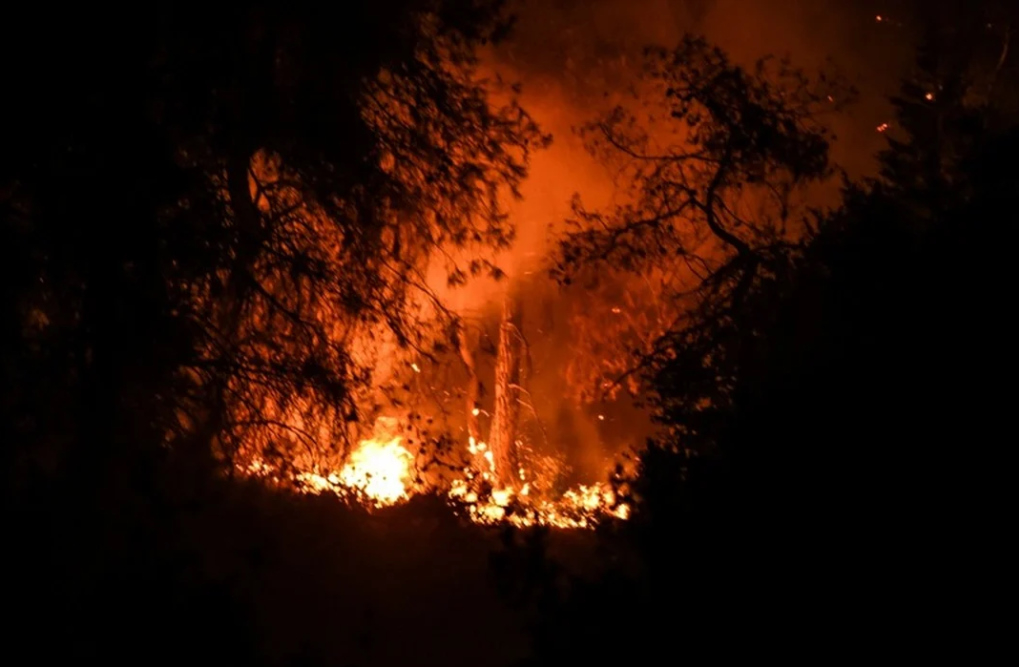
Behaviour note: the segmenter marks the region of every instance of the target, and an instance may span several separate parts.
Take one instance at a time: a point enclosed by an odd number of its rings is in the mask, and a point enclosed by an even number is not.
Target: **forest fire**
[[[487,474],[466,468],[463,478],[454,479],[447,489],[441,490],[457,513],[478,524],[487,525],[509,524],[517,527],[546,526],[564,529],[589,529],[606,520],[629,518],[629,505],[619,501],[614,490],[605,483],[580,484],[563,492],[561,497],[553,499],[532,495],[530,484],[526,483],[518,489],[507,487],[491,487]],[[364,440],[341,471],[324,474],[303,471],[294,476],[300,491],[313,494],[332,493],[341,498],[358,502],[370,508],[383,508],[404,502],[425,489],[414,483],[413,457],[397,438],[386,442]],[[247,473],[258,476],[271,476],[272,467],[259,461],[248,466]],[[474,490],[479,479],[486,486],[486,491]]]
[[[400,437],[362,440],[341,470],[329,472],[298,472],[293,477],[300,492],[312,494],[329,493],[373,509],[379,509],[409,501],[412,496],[433,490],[446,497],[455,513],[481,525],[509,524],[518,527],[545,526],[566,529],[589,529],[606,520],[629,518],[630,507],[620,500],[611,486],[605,483],[579,484],[564,491],[557,497],[533,489],[547,487],[547,480],[536,478],[519,486],[495,486],[490,472],[467,467],[443,489],[428,489],[418,481],[420,471],[415,469],[413,453],[404,446]],[[280,481],[274,467],[257,459],[244,470],[250,475]],[[483,460],[491,462],[491,451],[484,443],[472,443],[471,451],[489,454]],[[520,468],[520,477],[525,479],[527,470]]]
[[[249,176],[249,191],[232,194],[237,200],[252,199],[277,228],[300,230],[301,251],[331,271],[325,281],[318,274],[266,299],[259,313],[289,333],[297,309],[308,308],[316,327],[308,345],[329,341],[325,364],[337,376],[323,387],[353,387],[357,390],[295,398],[296,391],[241,399],[236,422],[264,424],[264,405],[273,406],[267,436],[237,449],[271,452],[304,491],[335,494],[373,508],[395,505],[425,492],[443,495],[459,514],[477,523],[588,528],[603,520],[626,519],[630,510],[604,476],[606,459],[642,441],[652,428],[643,407],[619,408],[642,391],[633,369],[666,333],[700,312],[699,298],[753,283],[755,276],[742,259],[758,251],[753,242],[726,230],[748,227],[738,199],[784,221],[790,206],[786,193],[803,186],[800,165],[777,164],[781,187],[715,189],[744,175],[752,183],[771,156],[764,145],[743,162],[710,151],[754,135],[727,116],[711,121],[712,95],[760,97],[787,128],[800,128],[813,105],[830,111],[837,87],[810,90],[778,72],[749,74],[698,39],[686,39],[672,57],[650,54],[645,92],[676,126],[645,134],[635,100],[612,97],[618,108],[591,108],[586,88],[536,99],[559,136],[575,135],[577,145],[556,149],[512,95],[503,111],[513,122],[477,126],[507,128],[507,150],[477,152],[477,147],[495,145],[490,137],[460,145],[466,123],[457,119],[442,136],[457,140],[434,151],[455,160],[474,158],[462,171],[485,176],[462,191],[462,178],[419,191],[420,173],[432,154],[397,158],[418,90],[386,69],[366,94],[364,115],[380,141],[379,171],[406,191],[407,218],[428,221],[420,238],[395,222],[377,237],[376,263],[342,253],[361,231],[352,212],[302,200],[299,173],[289,173],[282,156],[265,154]],[[378,414],[429,415],[426,437],[388,426],[385,433],[361,431]],[[445,463],[455,474],[437,483],[417,461],[451,453],[463,459]],[[494,57],[482,67],[512,80],[524,63]],[[661,162],[645,156],[648,141],[675,155],[668,174],[651,167]],[[820,169],[823,132],[800,143],[811,157],[810,178]],[[680,88],[708,97],[680,114],[673,107]],[[349,306],[360,289],[378,302],[370,311]],[[773,87],[786,85],[806,101],[788,106]],[[582,109],[598,118],[573,132],[573,112]],[[256,347],[252,356],[275,365],[277,349]],[[336,441],[356,443],[342,460],[333,460]],[[655,235],[645,234],[632,217],[654,222]],[[796,240],[783,222],[779,246]],[[667,66],[672,61],[697,64],[677,73]],[[736,90],[718,88],[723,81],[738,81]],[[629,70],[621,51],[620,72]],[[726,277],[744,271],[745,281]],[[725,70],[725,77],[702,74]],[[614,204],[601,199],[612,191]]]
[[[302,252],[330,271],[327,281],[316,274],[265,300],[257,314],[290,335],[294,312],[307,307],[317,328],[307,338],[309,350],[328,340],[324,366],[336,375],[317,396],[294,398],[296,391],[243,397],[235,422],[264,424],[264,405],[273,407],[267,436],[237,449],[281,455],[299,486],[311,492],[333,493],[376,509],[425,493],[438,493],[472,522],[583,528],[630,513],[604,475],[607,458],[641,443],[654,428],[640,395],[646,388],[637,372],[670,360],[658,343],[718,314],[705,308],[742,299],[765,278],[763,266],[790,261],[802,230],[798,209],[827,176],[827,127],[812,120],[850,96],[838,80],[812,83],[783,67],[746,69],[701,39],[687,36],[673,52],[653,48],[640,75],[619,51],[617,74],[640,78],[640,100],[621,95],[591,106],[593,91],[578,85],[538,94],[530,107],[548,119],[549,135],[517,106],[517,88],[506,102],[501,89],[489,91],[513,122],[477,126],[508,128],[502,139],[511,150],[477,151],[493,140],[464,142],[464,119],[454,119],[435,153],[464,161],[462,172],[484,176],[461,192],[461,178],[420,190],[420,177],[433,153],[398,157],[418,90],[388,69],[379,74],[363,100],[366,123],[381,137],[378,170],[401,188],[407,213],[379,209],[378,218],[393,221],[373,242],[378,261],[343,253],[362,232],[352,211],[303,200],[299,172],[290,173],[283,156],[266,154],[249,175],[249,191],[230,195],[240,201],[250,198],[282,230],[298,229]],[[759,106],[777,121],[759,132],[735,116],[719,113],[716,97]],[[529,69],[526,62],[493,54],[479,68],[512,80]],[[428,421],[424,436],[419,422],[379,434],[362,430],[381,413]],[[801,165],[757,137],[773,135],[776,126],[807,160]],[[463,459],[444,463],[454,476],[437,483],[418,461],[449,455]],[[377,302],[371,309],[351,308],[349,295],[364,292]],[[251,355],[275,368],[279,351],[257,347]],[[357,443],[335,461],[337,441]],[[473,85],[473,61],[457,85]],[[552,134],[571,138],[555,148],[548,142]],[[421,219],[423,234],[399,221]],[[729,148],[749,142],[754,150],[746,155]],[[575,128],[576,112],[593,118]],[[878,135],[893,127],[885,121],[875,127]],[[753,216],[769,220],[757,230]],[[766,165],[770,182],[759,181]],[[335,394],[337,385],[356,389]]]

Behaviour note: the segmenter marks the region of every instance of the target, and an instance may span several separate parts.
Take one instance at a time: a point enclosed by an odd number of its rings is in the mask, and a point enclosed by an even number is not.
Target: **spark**
[[[883,133],[888,130],[890,126],[889,123],[881,123],[881,124],[877,126],[876,131],[880,133]]]
[[[419,366],[415,363],[410,363],[411,367],[416,373],[420,373],[421,371]]]

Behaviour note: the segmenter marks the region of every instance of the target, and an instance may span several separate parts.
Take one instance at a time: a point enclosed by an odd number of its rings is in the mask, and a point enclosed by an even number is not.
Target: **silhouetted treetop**
[[[566,278],[583,262],[611,259],[625,264],[652,260],[656,257],[706,255],[699,247],[709,236],[722,251],[745,254],[764,240],[771,241],[788,220],[788,200],[794,189],[828,174],[828,134],[817,115],[832,106],[824,89],[784,62],[761,61],[750,71],[730,62],[725,54],[700,39],[686,38],[676,50],[650,49],[641,94],[645,101],[640,111],[621,107],[581,129],[592,151],[622,166],[625,190],[633,201],[603,215],[576,206],[578,231],[564,240],[559,274]],[[753,220],[746,206],[751,196],[761,200],[753,203]]]
[[[756,281],[778,272],[809,232],[804,213],[805,192],[833,173],[828,158],[830,136],[822,117],[849,97],[844,85],[821,74],[815,81],[783,60],[763,59],[749,70],[731,62],[723,52],[698,38],[686,37],[675,50],[648,49],[645,76],[636,89],[637,104],[618,108],[581,129],[591,151],[618,169],[619,205],[604,211],[591,211],[576,199],[571,229],[562,240],[554,275],[566,284],[579,279],[592,290],[601,278],[641,276],[660,312],[641,314],[641,320],[652,319],[653,342],[617,352],[630,359],[614,364],[613,371],[634,367],[633,351],[640,357],[671,347],[665,336],[690,332],[697,322],[730,318]],[[599,319],[596,337],[624,339],[628,321],[596,310],[591,314]]]

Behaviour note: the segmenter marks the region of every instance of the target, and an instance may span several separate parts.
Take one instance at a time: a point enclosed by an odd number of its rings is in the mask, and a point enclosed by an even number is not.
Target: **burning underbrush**
[[[627,519],[630,509],[610,483],[578,484],[565,488],[555,480],[562,464],[553,457],[535,455],[518,442],[520,453],[517,479],[508,484],[497,481],[490,448],[483,442],[469,441],[467,463],[445,475],[433,475],[414,452],[415,445],[390,432],[360,441],[337,470],[325,470],[318,468],[281,473],[282,468],[257,459],[243,469],[247,474],[280,483],[289,482],[304,494],[332,494],[347,502],[356,503],[373,510],[406,503],[414,496],[430,494],[442,497],[454,513],[480,525],[546,526],[564,529],[588,529],[608,520]]]

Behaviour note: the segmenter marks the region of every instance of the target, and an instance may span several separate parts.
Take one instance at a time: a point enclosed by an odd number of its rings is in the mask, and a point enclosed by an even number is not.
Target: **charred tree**
[[[524,349],[521,325],[522,311],[517,295],[511,292],[505,297],[500,325],[497,357],[495,371],[495,414],[490,437],[490,445],[493,458],[494,476],[501,484],[514,487],[519,485],[518,461],[516,447],[520,408],[521,365]]]
[[[476,445],[482,441],[480,433],[479,419],[481,392],[482,387],[478,373],[474,351],[477,347],[478,339],[477,331],[472,331],[466,324],[462,324],[459,333],[459,350],[468,374],[465,395],[466,421],[468,434],[470,439],[470,451],[475,457],[474,464],[480,471],[487,467],[481,457],[481,453],[476,449]]]

